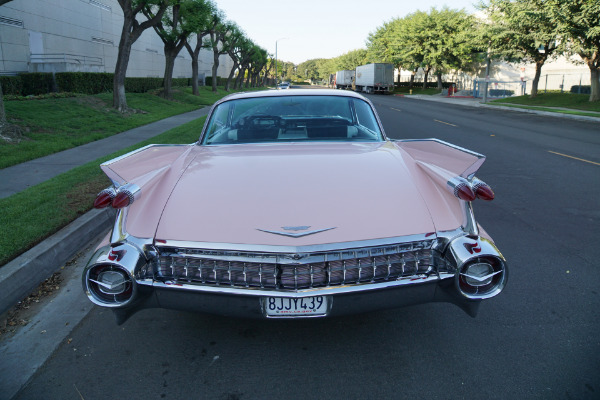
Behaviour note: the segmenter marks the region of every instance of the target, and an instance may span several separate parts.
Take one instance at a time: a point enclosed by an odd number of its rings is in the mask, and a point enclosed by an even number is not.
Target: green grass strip
[[[202,87],[199,96],[192,95],[191,88],[175,88],[172,100],[167,100],[151,92],[141,94],[131,93],[127,94],[128,106],[139,111],[135,113],[121,114],[112,108],[112,92],[88,96],[80,95],[68,98],[49,98],[36,100],[4,101],[9,122],[24,126],[26,139],[17,144],[11,144],[0,140],[0,169],[21,163],[108,137],[121,132],[169,117],[210,105],[228,93],[221,89],[217,93],[213,93],[210,88]]]
[[[565,93],[541,93],[532,99],[528,96],[517,96],[494,100],[490,103],[497,104],[512,104],[522,106],[547,107],[565,108],[574,110],[578,110],[590,112],[600,112],[600,102],[589,102],[589,95]],[[550,109],[547,111],[557,112],[561,110]]]
[[[101,163],[149,144],[164,144],[193,143],[198,139],[206,116],[202,117],[122,150],[90,162],[23,191],[7,198],[0,199],[0,225],[4,233],[0,236],[0,266],[4,264],[32,247],[71,222],[84,213],[90,210],[97,193],[111,184],[99,167]]]
[[[567,110],[552,108],[532,106],[513,104],[493,104],[496,106],[507,107],[509,108],[528,109],[556,113],[574,115],[594,117],[600,118],[600,113],[590,112],[585,112],[574,110]]]

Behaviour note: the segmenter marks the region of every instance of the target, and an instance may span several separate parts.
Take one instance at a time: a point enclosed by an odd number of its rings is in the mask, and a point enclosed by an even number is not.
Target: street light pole
[[[277,44],[279,40],[282,40],[287,39],[286,37],[284,38],[280,38],[275,41],[276,45],[275,60],[276,68],[275,75],[276,81],[275,79],[276,86],[276,90],[278,86],[278,73],[277,56]]]

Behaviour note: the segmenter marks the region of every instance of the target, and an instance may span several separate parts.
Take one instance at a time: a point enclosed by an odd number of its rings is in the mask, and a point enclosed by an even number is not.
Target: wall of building
[[[114,72],[123,22],[123,14],[117,0],[14,0],[0,7],[0,74],[11,74],[19,72],[52,72],[75,71]],[[127,77],[163,77],[165,64],[162,39],[151,29],[147,29],[133,45],[127,72]],[[184,47],[176,61],[173,74],[174,78],[191,77],[191,57]],[[202,50],[199,57],[199,72],[210,76],[212,65],[212,51]],[[227,56],[221,56],[218,71],[219,76],[228,76],[233,64],[232,60]]]
[[[562,56],[550,60],[545,63],[542,69],[540,80],[538,84],[538,91],[551,90],[560,90],[569,91],[573,85],[590,85],[590,69],[582,63],[580,57],[576,56],[570,58]],[[535,64],[527,63],[513,64],[501,61],[492,61],[490,71],[491,88],[511,90],[516,94],[521,94],[524,87],[526,95],[530,93],[531,87],[535,74]],[[478,71],[473,73],[465,73],[461,72],[444,74],[443,81],[459,82],[459,89],[466,90],[473,90],[474,81],[485,79],[485,68],[483,64]],[[411,72],[403,70],[396,74],[396,81],[406,82],[410,80]],[[423,82],[424,72],[420,69],[415,76],[415,82]],[[429,82],[435,82],[437,78],[434,74],[430,74],[428,78]]]

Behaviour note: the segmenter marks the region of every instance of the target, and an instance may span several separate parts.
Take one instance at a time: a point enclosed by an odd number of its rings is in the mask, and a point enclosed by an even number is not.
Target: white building
[[[123,14],[117,0],[13,0],[0,7],[0,74],[14,74],[20,72],[114,72],[123,22]],[[151,27],[145,31],[133,45],[127,72],[127,77],[162,77],[164,73],[165,61],[162,41]],[[191,58],[185,47],[180,53],[175,63],[173,78],[191,78]],[[208,50],[201,50],[199,58],[199,73],[211,76],[213,53]],[[233,65],[232,60],[227,56],[221,56],[217,75],[227,77]]]

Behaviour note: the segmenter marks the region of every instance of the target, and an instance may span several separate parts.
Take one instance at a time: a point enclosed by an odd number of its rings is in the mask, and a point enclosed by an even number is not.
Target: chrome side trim
[[[154,147],[171,147],[190,146],[190,144],[151,144],[135,150],[100,164],[101,167],[105,166],[109,166],[114,163],[120,161],[133,155]]]
[[[429,142],[433,141],[466,153],[476,157],[480,159],[487,157],[481,154],[476,152],[453,144],[436,138],[428,138],[424,139],[395,139],[391,141],[398,142]]]
[[[473,210],[472,203],[470,202],[464,202],[464,210],[466,221],[466,225],[464,228],[465,232],[470,235],[479,236],[479,230],[475,218]]]

